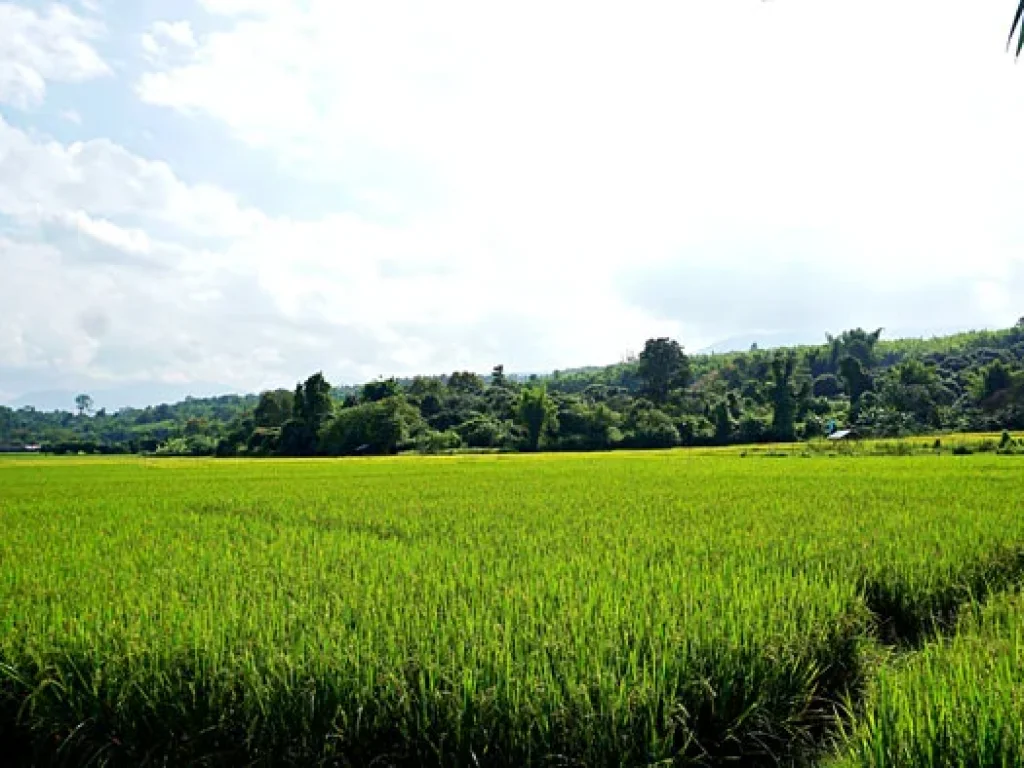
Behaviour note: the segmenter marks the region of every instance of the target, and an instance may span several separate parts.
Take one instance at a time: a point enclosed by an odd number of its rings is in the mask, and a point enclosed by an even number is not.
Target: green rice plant
[[[839,745],[837,758],[831,763],[835,768],[874,767],[883,768],[957,766],[965,768],[1009,767],[1024,764],[1024,602],[1018,594],[999,597],[986,607],[976,606],[962,617],[958,631],[953,637],[934,641],[919,652],[880,667],[871,684],[865,708]]]
[[[1014,458],[989,455],[959,461],[935,456],[759,462],[731,455],[677,452],[288,461],[75,459],[0,462],[0,739],[20,745],[26,763],[108,763],[520,765],[525,764],[774,763],[806,753],[828,725],[838,701],[862,684],[880,626],[900,638],[951,620],[959,603],[1001,588],[1020,574],[1024,529],[1015,508],[1024,480]]]

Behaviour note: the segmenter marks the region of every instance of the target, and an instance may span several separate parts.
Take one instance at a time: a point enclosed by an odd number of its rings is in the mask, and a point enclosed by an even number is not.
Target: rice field
[[[985,762],[949,762],[957,735],[927,737],[921,724],[956,719],[959,705],[1008,728],[1019,697],[1011,667],[1019,661],[1016,602],[997,610],[1024,572],[1024,459],[1013,456],[760,457],[677,451],[615,454],[318,460],[0,459],[0,738],[22,764],[197,765],[648,765],[652,764],[1017,765],[1021,731],[993,738]],[[960,685],[991,660],[1002,681],[999,696]]]
[[[935,640],[919,651],[880,666],[871,681],[864,710],[845,734],[833,768],[851,768],[865,766],[892,768],[945,766],[1009,768],[1024,764],[1024,599],[1018,594],[996,596],[987,606],[973,605],[965,612],[954,635]]]

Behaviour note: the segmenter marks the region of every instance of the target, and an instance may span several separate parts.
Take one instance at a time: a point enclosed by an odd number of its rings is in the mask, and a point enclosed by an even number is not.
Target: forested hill
[[[527,376],[507,375],[499,364],[487,376],[469,372],[372,381],[360,387],[335,388],[318,372],[291,389],[253,395],[191,398],[177,404],[94,412],[87,394],[77,398],[77,412],[0,408],[0,449],[17,450],[33,444],[55,452],[150,452],[169,455],[340,455],[471,449],[512,450],[592,450],[815,439],[834,427],[853,427],[863,435],[892,436],[940,431],[982,431],[1024,429],[1024,318],[1010,329],[964,333],[929,339],[883,339],[881,330],[852,329],[817,345],[690,356],[675,339],[650,339],[636,358],[614,365]]]

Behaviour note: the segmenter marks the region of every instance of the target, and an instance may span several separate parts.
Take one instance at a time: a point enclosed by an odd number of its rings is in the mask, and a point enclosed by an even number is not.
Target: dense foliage
[[[849,427],[864,436],[899,436],[940,431],[993,431],[1024,428],[1024,319],[1013,328],[928,339],[883,340],[880,330],[851,329],[816,346],[725,354],[687,356],[679,343],[668,338],[650,339],[638,357],[616,365],[527,377],[508,376],[499,364],[487,377],[465,371],[443,376],[371,381],[360,388],[334,389],[318,372],[291,390],[276,390],[249,397],[231,396],[108,413],[91,413],[91,400],[86,394],[76,400],[77,414],[0,408],[0,447],[40,443],[54,452],[149,452],[191,455],[336,455],[465,450],[596,450],[789,441],[819,437],[836,428]]]

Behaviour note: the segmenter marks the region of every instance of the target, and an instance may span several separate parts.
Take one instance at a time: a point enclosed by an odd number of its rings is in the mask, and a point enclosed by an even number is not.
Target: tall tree
[[[869,333],[860,327],[843,332],[834,342],[838,342],[838,357],[851,356],[858,360],[864,368],[873,368],[877,362],[875,349],[880,339],[883,329],[879,328]]]
[[[779,352],[774,355],[771,364],[772,377],[771,388],[771,398],[773,409],[772,429],[774,438],[783,442],[793,441],[795,437],[795,423],[799,398],[798,391],[793,388],[793,380],[797,358],[794,352],[785,353]]]
[[[75,402],[80,417],[84,415],[92,410],[94,402],[92,398],[87,394],[82,394],[76,395]]]
[[[840,376],[843,380],[848,394],[850,398],[853,414],[856,414],[861,397],[873,388],[873,381],[870,375],[865,373],[859,360],[851,356],[845,356],[839,362]]]
[[[303,396],[301,402],[297,399],[295,404],[301,408],[300,416],[308,423],[315,428],[319,427],[333,411],[333,403],[330,396],[331,386],[320,371],[306,379],[303,388]]]
[[[544,387],[530,387],[523,390],[520,394],[517,409],[517,420],[527,429],[528,446],[531,451],[536,451],[539,446],[540,439],[545,429],[557,429],[558,424],[556,416],[557,408]]]
[[[718,401],[713,410],[713,421],[715,428],[715,441],[721,444],[725,444],[729,442],[732,436],[734,429],[734,424],[728,401],[723,399]]]
[[[294,403],[294,396],[291,391],[284,389],[268,391],[262,392],[253,414],[255,426],[269,428],[281,427],[292,414]]]
[[[659,404],[666,402],[671,389],[687,387],[692,377],[689,359],[685,354],[682,346],[676,341],[666,337],[648,340],[638,358],[638,372],[644,383],[645,392],[650,399]]]
[[[302,456],[315,454],[317,448],[319,432],[333,412],[333,402],[330,395],[331,387],[320,371],[297,385],[293,398],[292,418],[281,424],[280,450],[284,455]]]

